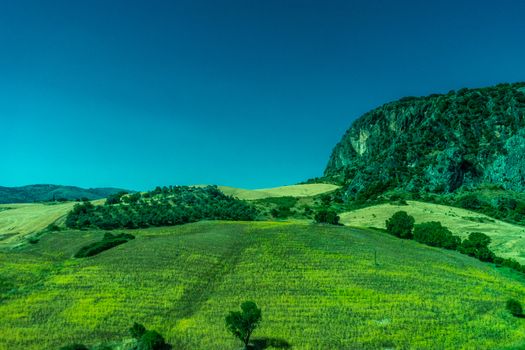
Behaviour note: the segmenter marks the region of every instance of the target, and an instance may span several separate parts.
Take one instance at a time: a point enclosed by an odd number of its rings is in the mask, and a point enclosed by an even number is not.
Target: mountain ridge
[[[422,97],[406,97],[394,102],[390,102],[368,112],[353,122],[340,141],[334,148],[324,173],[324,178],[347,187],[346,196],[351,197],[362,191],[375,186],[380,191],[399,189],[410,192],[450,193],[462,188],[474,188],[485,183],[498,185],[506,189],[521,192],[525,191],[525,82],[509,84],[500,84],[490,87],[452,91],[447,94],[434,94]]]
[[[82,198],[86,198],[90,200],[94,200],[104,198],[112,194],[127,190],[116,188],[107,187],[97,188],[83,188],[74,186],[47,184],[33,184],[24,186],[12,187],[0,186],[0,204],[17,203],[23,203],[47,201],[58,200],[76,200]]]

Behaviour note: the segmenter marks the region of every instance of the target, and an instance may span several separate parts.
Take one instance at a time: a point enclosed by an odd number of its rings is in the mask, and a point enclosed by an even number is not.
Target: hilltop
[[[104,198],[111,195],[125,190],[116,188],[92,188],[86,189],[73,186],[69,186],[45,184],[37,184],[18,187],[4,187],[0,186],[0,204],[13,203],[26,203],[61,200],[75,200],[83,198],[90,200],[94,200]]]
[[[390,190],[397,190],[415,193],[450,193],[462,189],[472,189],[484,184],[492,184],[507,190],[525,192],[525,82],[477,89],[463,89],[445,94],[436,94],[424,97],[408,97],[386,104],[367,113],[354,122],[334,149],[324,173],[326,179],[345,186],[345,199],[355,199],[362,192],[372,191],[380,193]]]

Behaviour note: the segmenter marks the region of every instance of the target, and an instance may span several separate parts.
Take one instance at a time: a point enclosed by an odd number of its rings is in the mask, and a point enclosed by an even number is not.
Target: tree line
[[[256,219],[258,213],[254,207],[244,201],[226,195],[215,186],[196,187],[186,186],[172,186],[168,187],[157,187],[155,190],[143,193],[136,192],[131,194],[123,192],[110,196],[104,205],[95,205],[87,201],[75,205],[73,209],[68,213],[66,220],[66,227],[79,229],[86,228],[98,228],[108,230],[124,228],[133,229],[154,226],[166,226],[177,225],[204,220],[230,220],[251,221]]]

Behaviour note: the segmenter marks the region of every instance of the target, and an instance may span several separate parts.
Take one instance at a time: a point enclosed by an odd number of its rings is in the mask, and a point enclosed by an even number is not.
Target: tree
[[[412,232],[414,225],[415,219],[406,212],[404,211],[399,211],[394,213],[392,217],[386,220],[386,226],[387,232],[393,235],[398,237],[407,239],[411,239],[413,235]]]
[[[491,242],[491,238],[488,236],[480,232],[471,232],[468,238],[463,241],[459,248],[459,251],[464,254],[475,257],[482,261],[492,262],[495,256],[493,252],[487,247]]]
[[[163,350],[168,348],[167,344],[161,334],[153,330],[147,330],[141,337],[137,346],[137,350]]]
[[[447,228],[441,225],[441,222],[433,221],[415,225],[413,235],[415,240],[421,243],[426,244],[432,246],[455,250],[459,246],[461,242],[459,237],[453,235],[451,231]]]
[[[253,331],[257,328],[262,318],[262,314],[261,309],[258,308],[255,302],[251,301],[246,301],[241,304],[241,312],[237,311],[231,311],[225,318],[227,329],[244,343],[246,349],[248,349],[249,341]]]
[[[508,301],[507,299],[506,307],[509,312],[514,316],[516,317],[520,317],[523,316],[523,311],[522,306],[520,302],[514,299],[509,299]]]
[[[136,339],[140,339],[144,334],[146,332],[146,328],[143,325],[136,322],[135,322],[131,328],[129,330],[130,335],[134,338]]]
[[[334,210],[328,209],[323,209],[321,210],[315,214],[315,222],[320,223],[325,223],[335,225],[339,225],[339,222],[340,218]]]

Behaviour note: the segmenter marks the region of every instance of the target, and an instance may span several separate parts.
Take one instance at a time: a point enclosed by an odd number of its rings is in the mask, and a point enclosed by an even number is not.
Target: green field
[[[340,214],[342,224],[353,226],[385,228],[385,221],[398,211],[404,210],[415,218],[416,224],[431,221],[439,221],[457,235],[464,239],[471,232],[483,232],[492,238],[491,248],[498,255],[507,258],[513,258],[525,265],[525,227],[508,223],[491,218],[485,215],[464,209],[442,205],[413,201],[407,201],[408,205],[382,204]]]
[[[505,309],[505,302],[510,296],[524,301],[525,285],[517,275],[455,252],[425,246],[412,241],[400,240],[378,231],[345,227],[268,222],[201,222],[180,226],[128,231],[136,235],[136,239],[91,258],[71,259],[78,248],[101,238],[104,231],[63,231],[45,234],[37,244],[13,251],[0,251],[0,349],[55,349],[69,342],[82,342],[92,346],[101,342],[119,341],[128,337],[126,330],[135,320],[160,332],[179,349],[239,349],[241,344],[225,331],[224,316],[245,300],[254,300],[263,309],[263,321],[254,334],[254,340],[279,339],[298,349],[497,349],[525,347],[525,319],[513,318]]]
[[[225,186],[219,186],[219,189],[226,194],[245,200],[255,200],[274,197],[283,197],[287,196],[296,197],[307,197],[319,195],[325,193],[331,192],[340,187],[336,185],[318,183],[320,184],[309,184],[293,185],[270,188],[251,190],[237,188]]]

